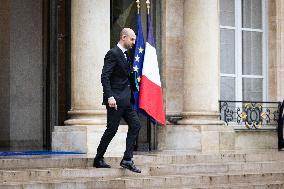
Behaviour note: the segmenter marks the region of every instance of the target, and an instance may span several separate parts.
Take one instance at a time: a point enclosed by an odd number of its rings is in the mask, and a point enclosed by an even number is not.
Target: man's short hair
[[[124,35],[127,36],[129,35],[129,28],[123,28],[120,33],[120,40]]]

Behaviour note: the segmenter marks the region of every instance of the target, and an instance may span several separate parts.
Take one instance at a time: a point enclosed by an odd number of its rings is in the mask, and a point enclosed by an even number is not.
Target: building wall
[[[277,99],[278,100],[282,101],[284,98],[284,4],[283,0],[276,0],[275,9],[276,7],[276,19],[275,17],[276,23],[276,70],[276,77],[277,85],[276,89]]]
[[[283,30],[284,22],[284,5],[283,1],[279,0],[269,0],[268,7],[268,28],[269,34],[268,39],[269,37],[268,46],[268,74],[268,100],[273,101],[284,101],[284,62],[283,60],[284,56],[284,49],[283,51],[284,45],[283,43],[284,39],[284,28]]]
[[[43,132],[43,71],[42,48],[43,48],[42,39],[42,1],[24,0],[1,0],[0,13],[0,25],[5,27],[0,27],[0,92],[0,118],[1,122],[0,129],[0,134],[1,146],[42,146]]]
[[[268,4],[268,36],[268,53],[269,57],[268,62],[268,99],[271,101],[276,101],[277,99],[277,51],[276,38],[277,30],[277,26],[276,15],[277,17],[276,8],[276,0],[270,0]]]
[[[43,117],[42,113],[43,107],[43,83],[42,50],[42,1],[26,0],[25,1],[19,0],[11,0],[11,20],[10,59],[10,119],[11,141],[15,143],[14,145],[20,145],[25,142],[32,146],[35,145],[42,144],[42,131]]]
[[[164,86],[164,94],[166,101],[166,111],[168,116],[174,112],[177,114],[182,111],[185,101],[182,96],[178,95],[183,93],[183,69],[186,55],[182,54],[182,48],[186,48],[182,46],[184,35],[186,35],[181,32],[184,31],[183,26],[185,27],[184,14],[183,10],[188,11],[183,7],[185,1],[166,0],[162,2],[162,49],[163,65],[165,65],[162,71],[163,80],[165,81]],[[284,12],[284,4],[282,0],[268,0],[268,11],[266,16],[268,20],[268,55],[268,101],[282,101],[284,96],[284,63],[283,58],[284,52],[283,44],[284,40],[283,36]],[[259,133],[252,131],[248,134],[246,130],[235,133],[231,132],[229,136],[233,139],[235,138],[235,146],[232,145],[232,148],[258,148],[277,148],[277,138],[275,130],[268,132]],[[165,128],[159,129],[158,142],[158,147],[161,149],[166,149],[163,139],[172,135],[172,141],[168,142],[170,147],[177,148],[184,145],[176,139],[185,137],[179,137],[187,131],[181,126],[175,125],[173,126],[169,125]],[[256,145],[261,137],[266,137],[267,144],[264,147],[262,144]],[[199,100],[200,96],[196,95],[193,97],[198,105],[201,104]],[[192,82],[198,82],[198,78],[192,75]],[[247,143],[245,142],[250,141],[252,145],[243,146],[239,144]],[[218,100],[212,100],[210,104],[208,103],[205,105],[209,107]],[[190,138],[188,142],[190,144],[194,144],[194,138]],[[210,133],[212,138],[218,138]],[[179,127],[185,130],[178,131]],[[199,66],[199,69],[207,69]],[[200,90],[197,86],[194,90]],[[202,133],[202,137],[208,136]],[[194,3],[196,1],[190,1],[190,3]],[[188,35],[190,35],[190,30],[188,30]],[[192,96],[194,93],[189,92]],[[212,70],[208,70],[209,74]],[[213,96],[217,94],[209,94]]]
[[[182,111],[183,99],[182,95],[183,85],[183,53],[182,55],[183,48],[182,44],[183,38],[183,0],[169,0],[165,1],[162,1],[162,36],[161,34],[162,42],[162,62],[164,66],[162,71],[163,89],[164,89],[163,93],[166,103],[166,109],[167,115],[172,114],[177,114]],[[283,69],[284,65],[283,56],[283,34],[284,14],[282,9],[284,9],[284,3],[280,0],[269,0],[267,5],[268,7],[267,17],[268,27],[268,71],[267,69],[268,77],[268,101],[282,101],[284,98],[284,73]]]

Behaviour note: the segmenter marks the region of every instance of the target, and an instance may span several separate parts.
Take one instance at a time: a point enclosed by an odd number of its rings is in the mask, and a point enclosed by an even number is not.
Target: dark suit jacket
[[[133,96],[131,91],[130,80],[132,80],[130,77],[131,66],[130,61],[126,61],[125,57],[122,51],[119,47],[115,46],[115,47],[109,50],[105,56],[104,61],[104,65],[102,71],[101,77],[101,81],[103,88],[103,104],[106,105],[108,104],[108,98],[112,96],[114,97],[118,106],[130,106],[133,102]]]

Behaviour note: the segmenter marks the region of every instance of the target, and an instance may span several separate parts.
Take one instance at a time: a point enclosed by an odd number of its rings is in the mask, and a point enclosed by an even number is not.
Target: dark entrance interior
[[[51,148],[51,134],[54,126],[64,125],[64,122],[67,118],[67,111],[70,110],[71,100],[71,75],[70,77],[71,69],[71,62],[70,58],[71,46],[71,37],[70,33],[71,29],[71,0],[49,0],[49,21],[48,32],[49,36],[48,53],[48,59],[49,64],[47,67],[47,92],[46,125],[46,144],[48,150],[52,149]]]

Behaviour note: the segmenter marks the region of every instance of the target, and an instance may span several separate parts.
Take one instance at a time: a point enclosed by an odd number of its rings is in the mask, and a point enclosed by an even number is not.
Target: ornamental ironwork
[[[268,102],[246,101],[218,101],[220,102],[220,106],[221,120],[226,121],[224,122],[228,125],[243,126],[248,129],[258,129],[266,127],[277,127],[279,115],[279,111],[281,104],[280,102]]]

